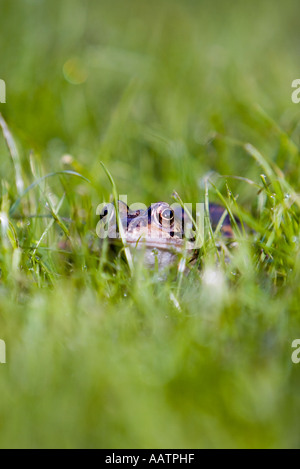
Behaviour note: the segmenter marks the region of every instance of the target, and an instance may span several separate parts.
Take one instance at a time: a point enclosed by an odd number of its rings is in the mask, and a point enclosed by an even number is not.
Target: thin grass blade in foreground
[[[11,155],[15,170],[15,174],[16,186],[18,194],[21,195],[24,189],[24,182],[22,178],[20,157],[15,142],[11,133],[1,113],[0,114],[0,126],[2,129],[3,134],[10,154]]]
[[[47,179],[53,177],[60,175],[67,175],[79,177],[89,183],[91,182],[86,178],[80,174],[74,171],[66,170],[63,171],[59,171],[51,173],[48,174],[40,178],[35,181],[21,194],[19,198],[15,201],[10,210],[10,216],[12,216],[20,204],[22,198],[31,190],[37,186],[39,186],[41,182],[42,182]]]
[[[117,218],[117,220],[119,231],[121,238],[123,246],[124,246],[125,254],[131,273],[133,273],[134,267],[131,253],[127,245],[126,240],[125,234],[122,223],[121,222],[119,211],[118,202],[118,195],[115,182],[114,181],[112,176],[109,171],[106,167],[103,162],[100,162],[100,163],[104,170],[111,183],[112,187],[113,195]]]
[[[39,240],[36,245],[32,255],[33,258],[35,256],[38,249],[42,241],[45,237],[55,222],[56,221],[54,217],[50,220],[50,221],[46,228],[42,234]],[[65,193],[59,202],[56,208],[53,208],[53,211],[57,217],[59,212],[59,211],[63,203],[65,198]]]

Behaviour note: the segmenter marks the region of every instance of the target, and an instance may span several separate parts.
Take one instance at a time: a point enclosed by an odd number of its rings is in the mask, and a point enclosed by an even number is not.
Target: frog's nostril
[[[100,213],[100,221],[108,215],[108,210],[106,207],[101,215]]]
[[[128,214],[128,218],[131,219],[133,219],[141,215],[141,210],[136,210],[138,211],[131,212]]]

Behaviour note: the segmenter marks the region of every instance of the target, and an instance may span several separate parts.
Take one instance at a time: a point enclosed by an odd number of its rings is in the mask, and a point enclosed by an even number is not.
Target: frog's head
[[[157,262],[159,270],[174,263],[180,253],[184,253],[191,258],[195,250],[195,241],[192,222],[190,218],[183,208],[178,204],[169,205],[168,203],[160,202],[153,204],[149,207],[139,208],[136,210],[131,210],[124,202],[118,201],[118,209],[123,233],[120,233],[114,204],[108,204],[103,207],[100,212],[100,237],[103,238],[107,237],[111,243],[120,244],[122,238],[131,249],[133,253],[143,250],[145,263],[148,267],[153,267]],[[216,227],[219,221],[223,216],[225,209],[215,204],[211,204],[209,209],[210,213],[210,217],[213,227]],[[223,221],[222,232],[228,238],[232,238],[233,234],[228,214]]]
[[[157,261],[159,268],[163,268],[168,265],[173,263],[181,252],[185,249],[190,250],[194,249],[193,244],[194,240],[191,233],[192,228],[192,224],[184,209],[177,204],[170,205],[164,202],[160,202],[153,204],[149,207],[131,211],[125,203],[119,201],[118,205],[120,220],[123,230],[123,235],[128,245],[133,250],[144,251],[145,262],[147,266],[154,266]],[[102,227],[106,227],[106,235],[110,242],[116,243],[120,242],[120,236],[114,204],[108,204],[101,210],[100,219]]]

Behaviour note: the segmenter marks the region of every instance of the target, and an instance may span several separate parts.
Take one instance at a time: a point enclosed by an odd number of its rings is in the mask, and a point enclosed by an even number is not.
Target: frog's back
[[[214,230],[217,228],[219,222],[223,216],[225,211],[224,207],[221,206],[216,204],[210,203],[209,208],[210,218],[212,226]],[[231,217],[227,214],[223,222],[221,232],[222,230],[223,235],[227,237],[228,238],[232,238],[235,236],[234,235],[230,218]]]

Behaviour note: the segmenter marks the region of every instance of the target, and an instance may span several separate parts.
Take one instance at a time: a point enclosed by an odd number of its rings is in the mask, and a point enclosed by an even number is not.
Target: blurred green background
[[[298,55],[299,47],[297,2],[288,1],[283,5],[277,2],[189,1],[88,1],[66,0],[62,2],[39,0],[9,1],[1,0],[1,78],[7,81],[7,106],[2,106],[2,110],[16,136],[22,140],[24,159],[32,148],[42,155],[43,164],[48,171],[58,169],[63,153],[69,153],[93,173],[100,186],[106,184],[105,177],[99,168],[99,157],[107,164],[117,181],[121,193],[126,193],[135,201],[167,200],[174,188],[186,199],[195,199],[200,178],[209,171],[251,177],[255,169],[246,155],[235,148],[213,140],[217,132],[244,141],[249,141],[278,159],[281,167],[285,160],[278,147],[278,141],[270,139],[272,130],[255,106],[259,106],[299,141],[298,109],[291,101],[291,83],[298,75]],[[10,161],[3,159],[1,166],[2,176],[10,172]],[[292,169],[299,176],[297,163]]]
[[[28,187],[34,180],[29,156],[33,154],[40,175],[71,168],[91,180],[91,184],[69,178],[63,187],[58,179],[49,180],[50,191],[60,197],[68,187],[62,214],[81,224],[83,215],[85,227],[82,251],[65,267],[66,259],[42,255],[32,260],[27,252],[5,248],[1,255],[0,303],[0,337],[7,342],[8,364],[0,366],[0,447],[104,447],[108,448],[285,447],[299,447],[299,398],[300,370],[290,362],[291,342],[300,335],[298,278],[299,256],[293,253],[295,271],[278,261],[286,288],[280,289],[272,276],[257,274],[254,260],[238,264],[245,280],[217,296],[213,289],[207,297],[196,278],[185,280],[181,314],[170,302],[171,280],[162,284],[145,271],[131,279],[121,264],[113,276],[105,272],[100,261],[89,256],[85,235],[94,231],[96,206],[108,198],[112,188],[99,163],[103,161],[115,179],[120,194],[128,194],[129,203],[169,201],[174,189],[187,202],[203,201],[204,177],[211,172],[259,180],[262,170],[237,142],[250,143],[280,167],[290,184],[299,192],[299,107],[291,102],[291,82],[300,76],[299,1],[260,1],[132,0],[0,0],[0,78],[7,82],[7,101],[0,109],[16,141],[21,158],[24,183]],[[14,167],[1,135],[0,146],[2,197],[10,205],[16,200]],[[231,187],[243,207],[251,212],[259,206],[257,191],[243,181],[231,180]],[[46,227],[35,222],[21,236],[22,226],[16,226],[20,242],[35,244]],[[46,251],[57,244],[58,230],[50,230],[41,244]],[[38,197],[29,207],[41,213],[43,205]],[[220,191],[225,191],[223,179],[216,181]]]

